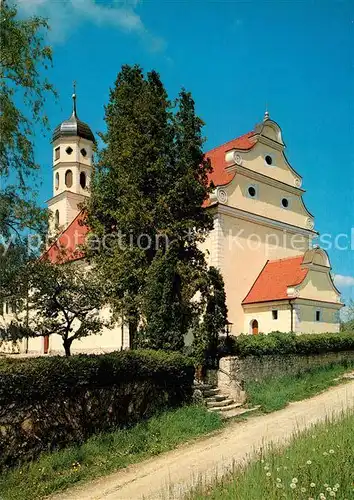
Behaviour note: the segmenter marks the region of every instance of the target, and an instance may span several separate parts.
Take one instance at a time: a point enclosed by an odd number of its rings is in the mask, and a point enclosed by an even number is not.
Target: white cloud
[[[350,276],[339,275],[335,275],[334,280],[335,283],[337,287],[342,288],[354,287],[354,277]]]
[[[157,51],[163,49],[164,43],[162,39],[151,34],[145,27],[141,18],[136,11],[138,0],[124,0],[126,1],[111,0],[104,3],[100,3],[93,0],[17,0],[18,7],[22,13],[29,14],[37,14],[47,18],[51,29],[49,36],[52,43],[62,43],[69,37],[72,30],[80,24],[86,21],[101,26],[112,26],[127,33],[135,34],[142,39],[144,43],[150,50]]]

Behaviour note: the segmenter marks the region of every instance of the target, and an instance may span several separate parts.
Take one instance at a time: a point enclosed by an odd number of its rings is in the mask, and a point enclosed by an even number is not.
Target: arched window
[[[255,335],[257,335],[259,332],[259,327],[258,322],[257,320],[253,320],[251,323],[252,334]]]
[[[65,184],[68,188],[72,187],[73,181],[73,175],[71,170],[67,170],[65,174]]]
[[[80,184],[83,189],[85,189],[86,185],[86,176],[85,172],[81,172],[80,175]]]
[[[55,176],[55,189],[58,189],[59,187],[59,173],[57,172]]]
[[[56,210],[55,213],[55,228],[58,228],[59,226],[59,210]]]

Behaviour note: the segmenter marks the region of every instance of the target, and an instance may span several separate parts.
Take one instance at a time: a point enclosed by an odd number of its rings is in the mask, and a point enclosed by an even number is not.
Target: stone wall
[[[317,367],[339,363],[354,362],[354,351],[345,351],[341,352],[332,352],[308,356],[300,355],[265,355],[260,357],[252,356],[241,358],[234,356],[225,357],[220,359],[218,375],[218,387],[225,388],[236,382],[242,387],[245,382],[261,380],[271,376],[281,376],[287,374],[298,374]],[[210,374],[211,378],[215,374]]]

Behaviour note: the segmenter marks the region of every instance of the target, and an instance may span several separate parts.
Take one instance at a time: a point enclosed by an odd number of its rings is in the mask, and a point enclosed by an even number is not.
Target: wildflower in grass
[[[333,491],[332,491],[328,494],[332,497],[335,497],[336,495],[337,494]]]
[[[292,480],[292,484],[293,483],[297,484],[298,482],[298,480],[295,476]]]
[[[310,485],[311,488],[315,488],[316,486],[316,484],[312,482]]]
[[[278,472],[282,469],[279,467],[277,467],[276,470]]]
[[[277,488],[282,489],[283,487],[283,485],[281,483],[277,483],[276,486]]]
[[[326,497],[322,492],[319,496],[320,500],[326,500]]]
[[[264,466],[264,470],[267,470],[265,471],[269,470],[269,466],[265,465],[267,466]]]
[[[330,454],[334,454],[336,452],[332,449],[330,449],[329,452]]]
[[[330,492],[331,490],[332,492],[332,488],[328,486],[326,489],[326,491]]]
[[[268,477],[272,476],[271,475],[271,472],[267,472],[266,475]]]
[[[340,486],[337,482],[335,485],[335,488],[339,489]]]
[[[304,487],[302,487],[301,490],[302,493],[305,493],[306,492],[306,488]]]
[[[309,459],[306,463],[307,465],[311,465],[312,463],[311,459],[310,461]]]
[[[276,478],[276,480],[279,484],[280,483],[282,482],[281,478]]]
[[[329,486],[326,482],[323,486],[326,488]]]
[[[296,487],[296,483],[291,483],[290,486],[291,489],[296,489],[297,485]]]

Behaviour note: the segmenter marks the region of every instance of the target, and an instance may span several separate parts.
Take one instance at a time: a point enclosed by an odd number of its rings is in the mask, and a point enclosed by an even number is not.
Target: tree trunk
[[[136,342],[137,324],[137,320],[133,319],[135,320],[130,320],[128,324],[129,330],[129,348],[131,349],[135,349],[136,347]]]
[[[72,341],[70,339],[64,338],[63,340],[63,344],[65,352],[66,357],[72,356],[71,355],[71,347]]]

